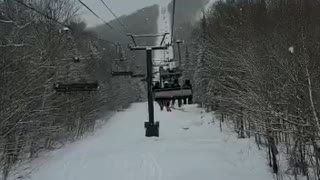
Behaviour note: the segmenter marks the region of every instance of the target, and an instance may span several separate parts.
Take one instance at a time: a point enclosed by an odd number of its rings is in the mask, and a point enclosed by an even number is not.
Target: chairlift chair
[[[123,60],[120,58],[121,59],[116,59],[114,60],[112,65],[111,72],[112,77],[122,77],[120,76],[124,77],[129,76],[130,78],[133,74],[133,73],[130,69],[128,65],[129,64],[124,64],[129,62],[126,62],[128,61]]]
[[[154,90],[154,94],[155,100],[166,99],[171,99],[169,100],[178,99],[188,98],[193,95],[191,88],[161,88],[163,89]]]
[[[130,65],[128,67],[129,60],[125,57],[125,53],[121,45],[119,44],[117,44],[116,47],[116,57],[113,61],[113,63],[111,69],[111,73],[112,77],[132,77],[134,73],[131,71],[129,67]]]
[[[58,93],[82,92],[88,92],[97,91],[99,88],[98,82],[89,77],[87,77],[85,73],[83,73],[84,69],[83,64],[81,64],[86,58],[80,55],[82,54],[78,52],[78,51],[74,37],[72,36],[72,32],[68,27],[64,27],[58,31],[60,32],[58,33],[63,33],[68,41],[69,45],[68,49],[70,49],[73,55],[70,55],[74,57],[70,57],[66,52],[63,54],[69,56],[69,57],[65,59],[71,59],[70,63],[69,61],[61,60],[57,66],[60,66],[56,69],[63,69],[60,73],[57,71],[58,76],[57,74],[55,81],[56,81],[53,85],[53,89]],[[73,65],[73,70],[70,71],[69,67],[72,67]],[[89,58],[92,58],[91,54]],[[69,65],[71,64],[72,66]]]
[[[193,94],[191,87],[190,88],[188,87],[184,88],[180,87],[182,88],[162,88],[154,90],[154,97],[156,101],[165,99],[169,100],[182,99],[189,99],[189,102],[192,98]],[[181,70],[177,68],[170,70],[171,69],[165,70],[162,68],[160,68],[160,84],[171,79],[177,79],[181,77],[182,76],[182,72]]]
[[[131,71],[113,71],[112,73],[112,77],[116,77],[123,76],[121,77],[130,76],[130,78],[133,74],[133,72]]]
[[[57,92],[67,93],[68,92],[86,92],[97,91],[98,87],[98,83],[97,82],[93,82],[91,83],[60,83],[54,84],[54,88],[56,91]]]

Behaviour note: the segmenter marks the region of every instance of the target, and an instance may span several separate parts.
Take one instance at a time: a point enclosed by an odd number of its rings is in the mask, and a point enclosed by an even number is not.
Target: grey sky
[[[118,16],[131,14],[137,10],[150,5],[157,4],[160,0],[104,0],[112,9]],[[83,0],[84,4],[85,3],[94,11],[101,17],[107,21],[114,19],[114,18],[111,13],[107,10],[101,2],[100,0]],[[84,9],[81,12],[82,18],[85,20],[89,27],[99,24],[102,24],[102,22],[91,14],[90,12]],[[166,0],[161,0],[163,1],[168,1]]]

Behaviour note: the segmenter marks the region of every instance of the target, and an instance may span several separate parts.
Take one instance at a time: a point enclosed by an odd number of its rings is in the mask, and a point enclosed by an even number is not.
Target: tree
[[[285,155],[291,159],[292,174],[296,176],[300,173],[312,179],[317,179],[319,175],[318,155],[319,149],[317,140],[319,136],[319,121],[318,116],[319,102],[317,90],[319,83],[316,77],[320,74],[317,70],[319,46],[315,39],[319,39],[319,5],[317,1],[300,0],[296,1],[234,0],[232,1],[220,1],[216,3],[211,11],[205,17],[206,26],[201,24],[196,28],[202,30],[206,36],[205,41],[194,34],[191,59],[203,59],[201,63],[190,61],[188,66],[198,67],[200,70],[194,74],[195,79],[199,85],[195,91],[204,97],[198,98],[197,102],[208,106],[215,105],[216,111],[228,117],[235,125],[235,130],[239,133],[239,137],[249,136],[254,133],[258,143],[262,144],[261,137],[266,141],[266,145],[269,150],[269,159],[274,173],[278,173],[279,169],[278,162],[279,144],[287,146],[285,152],[280,151],[280,155]],[[206,49],[206,54],[199,53],[199,49]],[[199,84],[203,81],[209,81],[208,83]]]

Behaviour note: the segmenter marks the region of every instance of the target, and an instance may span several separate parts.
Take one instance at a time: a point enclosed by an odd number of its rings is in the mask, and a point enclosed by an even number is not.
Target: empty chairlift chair
[[[57,73],[57,77],[56,82],[53,87],[56,91],[57,92],[61,93],[80,92],[86,92],[97,91],[98,87],[98,82],[95,80],[94,75],[89,72],[88,73],[85,69],[86,64],[82,62],[81,63],[81,58],[77,58],[77,60],[73,62],[69,61],[69,59],[62,60],[59,64],[58,66],[59,71]]]
[[[55,73],[55,83],[53,86],[56,92],[62,93],[71,92],[82,92],[86,91],[89,92],[93,91],[97,91],[98,87],[98,83],[95,76],[95,71],[87,68],[92,66],[95,64],[95,60],[92,54],[88,55],[89,54],[83,54],[79,53],[73,36],[70,30],[65,28],[59,32],[67,39],[67,47],[60,52],[58,57],[55,62],[57,69]],[[92,51],[96,51],[95,50],[90,42],[90,47]]]

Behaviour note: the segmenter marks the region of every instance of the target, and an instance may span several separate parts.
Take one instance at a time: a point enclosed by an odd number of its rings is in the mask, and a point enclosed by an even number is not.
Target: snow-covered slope
[[[170,33],[166,36],[164,43],[166,43],[164,44],[171,43],[171,18],[170,13],[168,9],[168,6],[171,1],[169,0],[163,0],[158,2],[159,7],[159,11],[160,13],[158,17],[158,23],[157,21],[158,27],[158,34]],[[171,47],[167,50],[161,51],[159,50],[154,52],[154,64],[157,65],[163,65],[167,63],[163,62],[167,60],[173,59],[173,48]],[[156,41],[156,45],[160,45],[162,39],[161,37]],[[168,69],[169,68],[173,68],[175,65],[174,61],[173,63],[169,63]],[[159,73],[156,75],[154,80],[159,81]],[[160,67],[155,67],[153,71],[158,72],[159,68]]]
[[[100,180],[104,179],[111,180],[193,180],[197,179],[202,180],[237,180],[241,179],[250,180],[271,180],[272,176],[268,171],[262,152],[257,151],[254,144],[247,140],[242,140],[236,139],[234,134],[230,134],[220,133],[218,126],[213,124],[211,115],[202,112],[194,106],[186,106],[181,110],[175,110],[171,113],[159,111],[159,107],[155,106],[155,116],[157,121],[160,121],[160,138],[145,138],[144,132],[143,122],[147,120],[147,103],[140,103],[138,104],[133,104],[127,111],[118,113],[109,120],[107,124],[92,136],[49,154],[42,161],[34,162],[33,167],[37,168],[30,176],[30,180]]]

